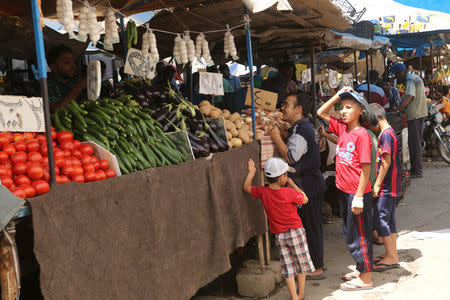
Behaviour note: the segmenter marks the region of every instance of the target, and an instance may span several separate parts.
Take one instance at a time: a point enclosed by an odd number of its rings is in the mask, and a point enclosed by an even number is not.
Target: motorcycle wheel
[[[446,149],[443,143],[439,143],[438,148],[439,153],[442,159],[449,164],[450,164],[450,152],[446,151]],[[445,143],[447,143],[447,147],[450,147],[450,145],[448,137],[444,137],[446,136],[442,137],[442,141]]]

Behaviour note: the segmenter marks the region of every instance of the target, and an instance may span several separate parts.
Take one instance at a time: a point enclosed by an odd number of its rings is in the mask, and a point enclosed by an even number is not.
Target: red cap
[[[175,70],[174,79],[178,81],[184,81],[184,80],[178,73],[177,69],[173,64],[169,64],[169,66],[170,66]]]

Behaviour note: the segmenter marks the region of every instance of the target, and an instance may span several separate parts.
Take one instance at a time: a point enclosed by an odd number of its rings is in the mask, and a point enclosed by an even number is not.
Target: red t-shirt
[[[336,153],[336,186],[345,193],[354,194],[356,193],[359,183],[363,163],[371,164],[371,151],[372,143],[371,138],[366,129],[361,127],[357,129],[350,131],[347,130],[347,126],[343,121],[331,116],[329,123],[329,131],[338,136],[338,143]],[[371,191],[371,186],[369,181],[364,192],[367,193]]]
[[[287,187],[276,189],[272,189],[269,187],[257,187],[253,186],[251,189],[252,198],[257,198],[262,200],[268,219],[271,233],[275,234],[284,232],[290,229],[300,228],[303,227],[301,220],[297,212],[297,204],[302,204],[304,199],[303,194],[295,191],[294,189]]]

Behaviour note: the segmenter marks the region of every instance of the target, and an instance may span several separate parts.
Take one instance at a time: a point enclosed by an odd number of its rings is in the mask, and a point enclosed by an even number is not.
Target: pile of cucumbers
[[[122,96],[116,99],[104,98],[99,101],[86,101],[80,104],[74,101],[67,104],[65,108],[56,109],[52,116],[56,131],[71,131],[78,140],[85,141],[92,141],[112,152],[117,158],[122,174],[126,174],[140,170],[180,163],[191,159],[190,153],[186,148],[176,145],[176,141],[172,141],[162,130],[162,125],[151,117],[148,109],[133,105],[130,96]]]

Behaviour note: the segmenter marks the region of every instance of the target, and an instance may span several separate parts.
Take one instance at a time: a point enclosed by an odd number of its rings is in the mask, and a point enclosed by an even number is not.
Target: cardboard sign
[[[352,81],[353,77],[353,74],[343,74],[341,80],[341,88],[347,86],[352,87],[353,85]]]
[[[0,131],[30,132],[45,132],[43,104],[42,98],[35,97],[33,98],[28,98],[24,96],[2,96],[0,98]]]
[[[224,95],[223,80],[223,75],[218,73],[199,72],[199,92],[200,94],[211,95]]]
[[[128,51],[124,71],[127,75],[128,74],[140,77],[145,77],[151,79],[155,76],[155,70],[156,64],[159,60],[153,60],[150,58],[144,58],[142,54],[141,50],[130,48]]]
[[[255,94],[255,107],[258,107],[266,109],[270,111],[272,111],[276,110],[276,106],[278,98],[278,94],[264,90],[259,89],[255,88],[254,90]],[[249,86],[247,92],[246,96],[245,105],[250,106],[251,106],[251,91]]]
[[[89,100],[96,100],[99,98],[101,89],[101,68],[100,61],[96,60],[97,61],[93,61],[89,62],[88,66],[87,83],[87,95]]]
[[[339,84],[338,73],[337,71],[331,70],[329,72],[328,79],[329,87],[335,89],[333,88],[337,88]]]
[[[309,68],[306,70],[302,71],[302,83],[305,84],[311,81],[311,69]]]

